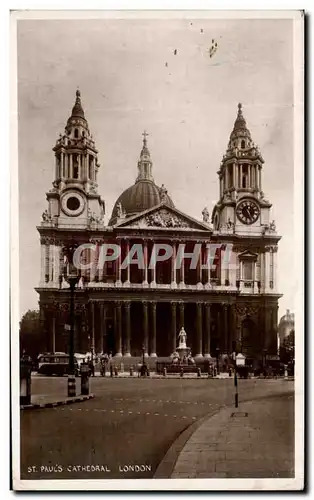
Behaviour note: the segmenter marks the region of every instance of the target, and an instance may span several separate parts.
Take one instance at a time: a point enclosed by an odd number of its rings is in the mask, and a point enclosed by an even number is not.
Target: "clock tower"
[[[280,295],[277,288],[277,253],[280,237],[277,233],[275,222],[270,220],[271,203],[265,199],[262,187],[262,175],[264,160],[258,148],[254,143],[242,112],[242,106],[239,102],[237,116],[229,140],[226,152],[223,156],[218,173],[219,179],[219,199],[212,211],[213,240],[220,245],[221,256],[228,249],[224,263],[216,266],[213,272],[219,283],[232,293],[235,293],[236,313],[237,320],[236,335],[238,347],[247,356],[254,357],[263,351],[276,355],[278,302]]]
[[[269,223],[269,215],[271,204],[264,198],[264,194],[262,190],[262,170],[264,161],[258,148],[252,140],[250,132],[247,127],[242,111],[242,106],[239,102],[238,107],[238,113],[230,137],[227,150],[222,159],[218,173],[220,185],[220,198],[213,211],[212,220],[215,231],[228,224],[234,225],[235,233],[243,235],[255,235],[263,234],[265,228]]]
[[[97,178],[99,169],[98,154],[82,105],[80,91],[77,89],[75,102],[70,116],[67,121],[64,133],[60,134],[53,149],[55,156],[55,174],[52,188],[46,195],[48,207],[42,215],[42,221],[38,229],[41,235],[41,269],[40,288],[59,288],[63,285],[62,276],[64,263],[74,243],[89,241],[89,231],[101,231],[104,227],[105,204],[98,192]]]

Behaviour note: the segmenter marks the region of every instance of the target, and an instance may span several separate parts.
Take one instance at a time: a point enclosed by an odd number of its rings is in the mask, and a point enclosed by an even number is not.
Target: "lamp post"
[[[69,365],[68,388],[68,397],[76,397],[75,367],[74,358],[74,297],[75,287],[79,280],[79,276],[75,272],[71,272],[67,277],[67,281],[70,286],[70,331],[68,348],[69,360]]]

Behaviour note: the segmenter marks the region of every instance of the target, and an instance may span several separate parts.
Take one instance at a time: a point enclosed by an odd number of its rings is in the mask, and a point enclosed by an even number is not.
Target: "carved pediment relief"
[[[123,221],[123,226],[125,227],[148,228],[175,229],[204,230],[209,229],[205,224],[194,220],[174,210],[170,210],[166,208],[160,208],[157,210],[151,211],[128,221],[128,220]]]

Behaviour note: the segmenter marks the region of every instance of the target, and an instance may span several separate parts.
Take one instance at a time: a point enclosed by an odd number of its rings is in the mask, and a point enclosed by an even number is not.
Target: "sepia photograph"
[[[303,11],[30,11],[11,12],[11,118],[14,128],[11,139],[13,190],[11,201],[12,248],[11,291],[12,482],[14,490],[302,490],[304,486],[304,416],[302,274],[303,237],[297,225],[303,214],[304,18]]]

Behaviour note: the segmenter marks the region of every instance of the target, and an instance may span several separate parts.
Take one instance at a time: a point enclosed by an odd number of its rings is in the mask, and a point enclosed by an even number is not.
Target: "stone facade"
[[[193,356],[201,357],[215,356],[217,352],[229,353],[236,348],[252,358],[260,358],[263,352],[276,353],[278,316],[277,263],[278,236],[274,222],[270,222],[269,213],[271,206],[262,193],[262,170],[263,160],[257,147],[253,144],[239,105],[238,114],[219,172],[220,197],[214,208],[211,220],[207,208],[203,210],[201,220],[197,220],[176,209],[164,186],[157,188],[152,177],[152,164],[145,134],[136,183],[152,183],[153,189],[144,189],[146,210],[138,211],[129,197],[127,210],[117,201],[108,226],[104,225],[105,205],[97,190],[97,174],[99,167],[96,148],[89,130],[78,91],[72,114],[67,123],[65,134],[60,136],[54,149],[56,157],[56,173],[52,189],[47,194],[48,208],[44,213],[39,227],[41,250],[41,276],[38,288],[42,328],[48,351],[67,351],[68,334],[64,326],[69,320],[69,288],[67,277],[74,249],[89,242],[93,247],[84,253],[85,262],[94,262],[90,269],[81,271],[75,293],[75,352],[111,352],[118,357],[141,355],[143,345],[147,356],[169,356],[175,350],[179,330],[184,325]],[[100,265],[98,260],[101,249],[108,244],[118,244],[122,250],[119,259]],[[139,244],[143,250],[143,270],[134,265],[121,266],[134,244]],[[154,248],[157,243],[171,245],[172,255],[167,261],[151,264]],[[185,253],[191,253],[197,245],[199,257],[193,270],[190,265],[191,259],[184,259],[178,269],[175,265],[176,257],[183,244]],[[214,260],[209,258],[209,245],[216,248]],[[146,197],[153,192],[152,200]]]

